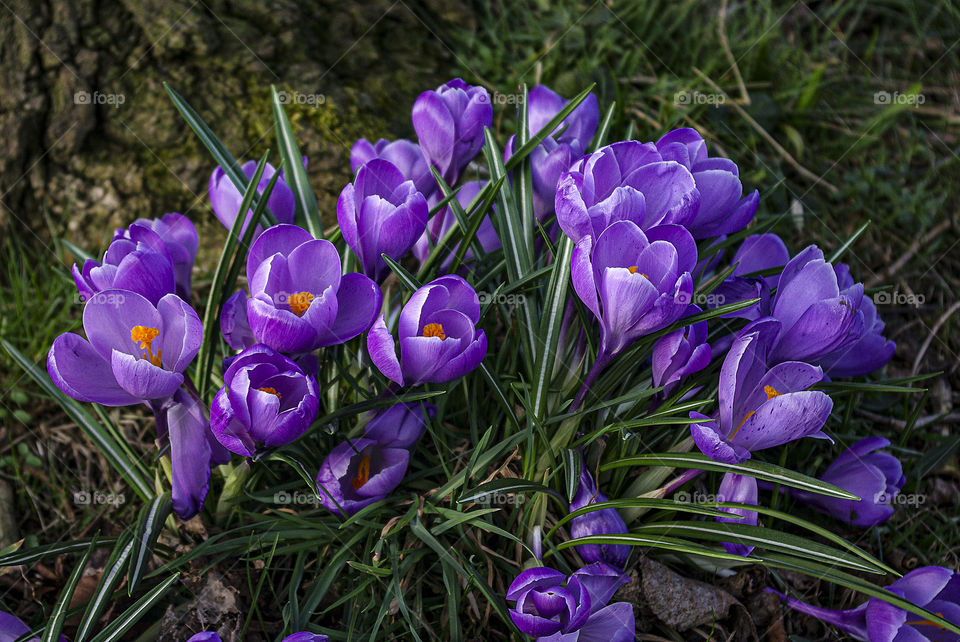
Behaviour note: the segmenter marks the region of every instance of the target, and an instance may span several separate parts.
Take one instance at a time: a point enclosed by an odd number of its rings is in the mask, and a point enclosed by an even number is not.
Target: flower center
[[[266,393],[271,394],[275,396],[279,399],[282,399],[282,395],[276,391],[276,389],[272,387],[260,387],[257,389]]]
[[[632,274],[636,274],[638,270],[638,266],[630,266],[626,269]],[[644,273],[640,273],[643,277],[649,280],[649,277]]]
[[[157,338],[159,334],[158,328],[137,325],[131,329],[131,340],[139,344],[139,349],[144,351],[142,357],[157,367],[161,367],[161,351],[159,348],[154,355],[151,347],[153,340]]]
[[[736,429],[729,435],[728,440],[732,439],[742,427],[747,420],[756,412],[754,411],[749,411],[744,417]],[[782,394],[771,386],[765,384],[764,389],[767,396],[767,401]]]
[[[314,299],[314,295],[305,291],[292,294],[290,297],[288,303],[290,310],[299,316],[302,317],[307,310]]]
[[[366,484],[369,479],[370,473],[370,456],[365,454],[362,458],[357,470],[355,477],[351,481],[353,487],[355,491],[360,489],[364,485]]]
[[[446,336],[442,324],[438,323],[429,323],[423,327],[423,337],[438,337],[442,340],[446,338]]]

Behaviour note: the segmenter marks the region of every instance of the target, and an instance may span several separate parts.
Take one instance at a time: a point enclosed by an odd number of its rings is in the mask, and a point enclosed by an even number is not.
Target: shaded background
[[[412,136],[408,110],[418,94],[455,76],[487,86],[495,101],[495,128],[502,140],[511,132],[518,84],[544,82],[568,97],[594,81],[602,108],[617,101],[615,133],[653,141],[671,127],[695,126],[714,151],[738,161],[745,185],[761,189],[758,223],[774,222],[793,252],[813,241],[832,252],[866,221],[871,225],[845,255],[855,277],[880,290],[876,301],[899,350],[886,375],[893,377],[940,371],[925,396],[865,398],[857,418],[867,428],[890,436],[908,462],[908,491],[930,498],[921,508],[901,507],[883,534],[903,565],[920,562],[957,566],[960,547],[955,521],[958,508],[957,368],[960,358],[957,202],[960,195],[960,7],[955,1],[841,0],[833,2],[620,1],[384,2],[113,1],[39,2],[0,0],[0,245],[0,334],[40,363],[54,335],[78,328],[80,311],[64,269],[73,258],[58,242],[63,237],[98,254],[116,226],[171,211],[185,212],[200,228],[202,248],[194,286],[202,293],[225,233],[210,212],[205,185],[214,165],[168,100],[160,84],[166,80],[198,110],[238,159],[256,158],[275,143],[268,101],[270,83],[307,102],[288,104],[325,220],[332,223],[336,196],[349,177],[348,151],[355,138]],[[1,495],[0,546],[21,533],[45,542],[92,532],[108,521],[128,522],[127,508],[77,506],[71,493],[78,488],[124,489],[88,442],[0,351],[0,475],[16,492]],[[62,568],[46,568],[22,577],[0,574],[0,600],[41,610],[66,577]],[[131,441],[150,452],[153,430],[134,410],[112,411]]]

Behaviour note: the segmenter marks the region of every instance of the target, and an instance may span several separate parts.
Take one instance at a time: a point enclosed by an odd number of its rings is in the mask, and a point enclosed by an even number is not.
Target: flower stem
[[[612,355],[608,355],[602,348],[596,360],[591,368],[573,401],[569,409],[571,413],[575,412],[579,409],[591,387],[602,371],[609,363],[612,359]]]

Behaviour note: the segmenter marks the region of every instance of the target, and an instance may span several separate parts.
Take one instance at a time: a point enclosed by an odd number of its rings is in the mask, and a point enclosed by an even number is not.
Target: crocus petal
[[[364,275],[357,273],[349,273],[342,277],[337,294],[337,316],[327,332],[321,334],[319,342],[321,347],[343,343],[357,336],[370,328],[381,308],[382,296],[380,289],[374,281]]]
[[[169,294],[160,299],[157,309],[163,322],[162,351],[162,361],[165,368],[178,372],[183,372],[196,355],[202,343],[203,331],[202,323],[193,308],[175,294]]]
[[[136,357],[114,349],[111,360],[111,369],[116,380],[123,389],[131,395],[139,399],[164,399],[173,395],[183,382],[184,377],[181,373],[169,371],[154,365],[145,359]]]
[[[201,509],[209,487],[211,450],[206,435],[208,424],[199,405],[195,402],[185,402],[181,399],[170,406],[167,410],[167,427],[170,444],[170,451],[172,474],[172,495],[174,510],[181,519],[189,519]]]
[[[371,327],[367,337],[367,349],[373,363],[387,378],[401,385],[405,384],[399,360],[397,358],[395,341],[386,326],[384,316],[381,314]]]
[[[753,451],[777,446],[804,437],[817,435],[821,430],[833,407],[832,399],[821,391],[804,391],[780,395],[767,401],[752,415],[745,420],[734,438],[737,444],[746,449]]]
[[[138,343],[131,338],[131,332],[135,325],[162,329],[162,318],[156,308],[144,297],[134,292],[110,289],[102,291],[84,305],[83,324],[89,341],[105,360],[111,360],[114,350],[118,349],[139,358],[142,354]]]
[[[65,333],[55,339],[48,353],[47,370],[52,380],[65,394],[79,401],[97,403],[108,406],[124,406],[139,403],[140,400],[129,393],[118,384],[109,363],[93,347],[88,341],[73,333]]]
[[[625,602],[618,602],[609,605],[593,613],[587,621],[578,631],[577,642],[630,642],[635,639],[636,631],[635,617],[632,604]]]

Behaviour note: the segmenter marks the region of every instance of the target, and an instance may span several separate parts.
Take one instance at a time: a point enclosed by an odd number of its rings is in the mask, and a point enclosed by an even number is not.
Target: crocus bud
[[[918,641],[953,640],[960,638],[958,634],[945,630],[943,626],[874,597],[856,608],[845,610],[835,610],[814,606],[786,596],[768,587],[767,592],[776,594],[791,608],[837,627],[855,639],[864,641],[887,640],[914,640]],[[960,575],[946,568],[935,566],[927,566],[912,571],[885,588],[890,591],[929,611],[934,612],[955,625],[960,626]]]
[[[717,494],[717,501],[757,505],[758,499],[758,488],[756,478],[748,476],[726,473],[723,478]],[[739,516],[729,518],[717,517],[716,521],[740,524],[757,525],[758,521],[758,512],[743,508],[720,508],[719,510]],[[753,550],[754,546],[737,543],[722,542],[723,547],[730,553],[747,557]]]
[[[198,235],[195,227],[191,221],[183,215],[178,213],[168,213],[157,219],[137,219],[135,223],[149,228],[160,238],[167,250],[172,262],[176,286],[176,292],[180,297],[189,302],[191,293],[191,279],[193,267],[198,248]],[[117,230],[126,238],[130,238],[130,230]]]
[[[243,197],[241,192],[226,174],[222,167],[218,166],[212,173],[209,181],[208,190],[212,208],[218,220],[229,230],[238,216]],[[286,183],[282,172],[275,184],[268,200],[267,206],[280,224],[293,223],[295,214],[295,199],[292,191]],[[260,182],[257,188],[261,195],[277,170],[271,164],[267,163],[261,176]],[[248,180],[253,178],[259,163],[251,160],[241,165],[241,170]],[[252,208],[247,213],[240,231],[241,238],[253,215]],[[258,235],[263,231],[259,225],[254,235]],[[303,163],[306,167],[306,158]]]
[[[570,522],[570,534],[574,538],[611,534],[627,533],[626,523],[613,507],[589,512],[574,518]],[[625,545],[593,544],[584,544],[575,547],[585,562],[603,562],[623,570],[630,552],[630,546]],[[609,499],[598,490],[593,478],[585,466],[581,470],[578,488],[570,504],[570,510],[574,511],[592,504],[605,502]]]
[[[365,425],[364,436],[377,442],[387,447],[412,449],[423,432],[426,426],[426,414],[431,417],[435,414],[436,409],[432,404],[422,403],[400,403],[381,411]]]
[[[305,374],[295,362],[264,345],[256,345],[244,351],[232,361],[224,374],[224,387],[218,391],[211,407],[211,427],[216,438],[230,451],[250,457],[262,449],[281,446],[293,442],[305,432],[316,417],[319,405],[317,383],[313,376]]]
[[[484,128],[492,126],[492,107],[489,93],[482,87],[469,85],[459,78],[455,78],[434,91],[426,91],[417,98],[412,111],[412,121],[420,146],[429,162],[438,170],[447,184],[452,186],[458,179],[463,170],[479,152],[484,143]]]
[[[203,329],[199,317],[189,305],[174,294],[165,295],[156,306],[143,296],[130,291],[110,289],[101,292],[86,303],[83,313],[83,324],[87,339],[73,333],[63,333],[55,339],[48,354],[47,369],[52,380],[64,393],[76,400],[110,406],[132,405],[145,400],[161,400],[171,397],[184,381],[183,373],[196,355],[202,342]]]
[[[701,239],[734,233],[746,227],[755,214],[760,199],[757,190],[741,198],[742,188],[737,165],[731,160],[720,157],[709,157],[705,141],[695,129],[681,128],[669,132],[657,141],[656,146],[664,159],[678,162],[688,169],[692,174],[701,197],[701,203],[695,217],[685,225],[696,239]]]
[[[364,164],[376,159],[380,159],[389,162],[399,170],[405,179],[413,181],[416,190],[428,198],[436,191],[437,185],[421,149],[416,143],[405,139],[390,141],[382,138],[372,145],[368,140],[361,138],[354,143],[350,155],[351,172],[355,175]]]
[[[719,417],[713,419],[694,411],[689,416],[700,421],[691,425],[691,436],[702,452],[714,460],[729,463],[740,463],[751,457],[751,452],[773,447],[808,436],[826,438],[821,430],[834,405],[827,393],[806,389],[823,379],[822,368],[796,361],[783,362],[772,367],[767,366],[771,341],[776,332],[776,322],[761,320],[744,329],[734,341],[722,364],[719,382]]]
[[[631,221],[644,231],[658,225],[674,224],[684,225],[694,218],[700,204],[700,196],[693,177],[687,168],[673,160],[665,160],[652,143],[641,144],[635,141],[624,141],[604,147],[584,158],[560,178],[556,191],[555,204],[558,223],[566,235],[576,242],[587,236],[597,237],[611,224],[618,221]]]
[[[783,267],[789,260],[789,253],[783,242],[777,235],[769,233],[749,236],[742,242],[731,260],[731,264],[736,266],[731,275],[713,291],[709,307],[714,308],[756,298],[761,300],[753,306],[723,315],[726,318],[736,317],[753,320],[770,315],[770,291],[778,286],[779,274],[763,276],[747,276],[755,273]]]
[[[81,271],[75,264],[72,269],[74,281],[83,300],[88,302],[98,293],[108,289],[127,290],[141,295],[156,305],[163,296],[177,292],[174,265],[166,245],[161,237],[147,226],[135,223],[125,230],[117,230],[100,264],[92,260],[86,260]]]
[[[686,377],[708,366],[711,358],[711,347],[706,341],[708,329],[706,321],[701,321],[663,336],[654,343],[651,360],[653,386],[662,387],[661,398],[669,397]],[[689,306],[688,315],[701,312],[700,308],[696,306]]]
[[[429,209],[425,198],[416,188],[412,180],[407,180],[395,166],[386,160],[374,159],[360,167],[354,182],[344,187],[337,202],[337,217],[344,240],[361,260],[364,274],[380,283],[391,273],[381,254],[397,261],[410,250],[424,231],[428,217]]]
[[[873,437],[859,441],[840,455],[819,478],[824,481],[848,491],[861,498],[861,501],[847,500],[791,489],[790,495],[841,521],[863,528],[875,526],[887,520],[894,513],[893,502],[905,482],[901,463],[895,456],[878,450],[890,445],[889,440],[881,437]]]
[[[574,144],[582,150],[586,148],[595,133],[599,120],[599,103],[595,94],[590,93],[561,123],[550,135],[558,144]],[[529,90],[527,106],[530,134],[534,135],[539,131],[570,102],[545,85],[538,85]]]
[[[410,298],[399,314],[398,328],[400,355],[398,360],[394,338],[386,327],[384,314],[377,319],[367,336],[367,347],[372,361],[385,376],[398,384],[412,386],[424,383],[443,383],[461,377],[476,368],[486,354],[487,340],[484,331],[476,328],[480,313],[479,298],[471,286],[462,278],[455,274],[440,277],[418,289]]]
[[[329,642],[329,637],[322,634],[317,634],[310,632],[298,632],[286,637],[281,642]]]
[[[201,510],[208,491],[212,465],[228,463],[231,454],[214,439],[204,409],[196,398],[181,388],[171,399],[157,407],[157,424],[161,439],[169,442],[172,478],[172,498],[174,510],[181,519],[189,519]]]
[[[247,302],[247,315],[251,331],[256,340],[280,352],[293,353],[307,352],[320,347],[342,343],[355,337],[369,328],[381,306],[381,293],[376,284],[364,275],[355,273],[341,275],[340,257],[333,244],[325,240],[315,239],[304,229],[291,225],[277,225],[266,230],[252,245],[247,257],[246,273],[251,295]]]

